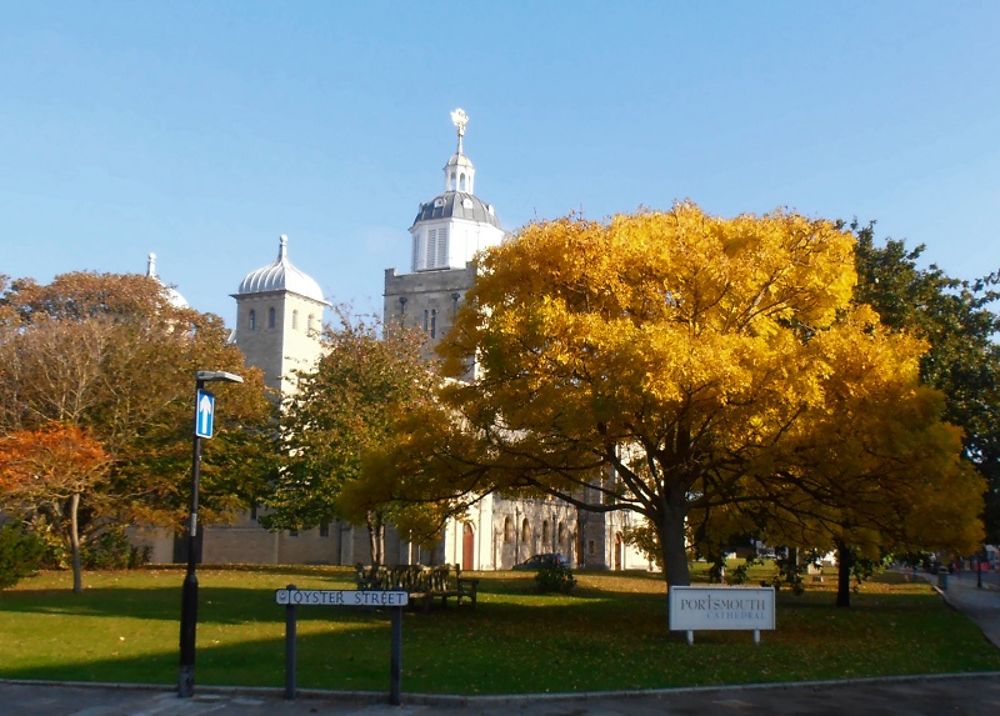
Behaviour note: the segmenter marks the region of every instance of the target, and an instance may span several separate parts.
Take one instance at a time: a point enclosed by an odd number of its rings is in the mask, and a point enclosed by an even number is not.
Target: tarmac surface
[[[725,687],[524,696],[468,697],[403,693],[402,706],[390,706],[383,694],[350,694],[339,692],[301,691],[296,701],[285,701],[279,689],[240,689],[197,686],[194,698],[182,699],[162,686],[79,684],[0,680],[0,716],[127,716],[154,715],[287,716],[311,714],[358,715],[464,714],[544,716],[580,716],[732,714],[838,714],[844,716],[914,714],[924,715],[959,714],[997,716],[1000,712],[1000,672]],[[984,631],[984,648],[1000,648],[1000,585],[988,581],[978,589],[975,574],[949,575],[947,590],[939,590],[949,605],[969,615]],[[936,576],[919,575],[936,585]]]

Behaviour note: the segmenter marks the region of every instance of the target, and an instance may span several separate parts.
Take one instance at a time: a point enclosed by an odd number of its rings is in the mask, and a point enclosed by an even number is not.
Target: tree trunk
[[[664,511],[662,522],[659,526],[659,532],[664,563],[664,571],[667,582],[670,586],[690,586],[690,576],[687,558],[685,539],[685,515],[683,507],[669,507]]]
[[[374,511],[369,511],[366,515],[366,521],[368,530],[372,563],[374,565],[382,565],[384,560],[384,525],[380,515]]]
[[[843,543],[838,541],[836,544],[838,556],[838,584],[836,602],[837,607],[850,608],[850,603],[851,570],[853,565],[854,557],[853,553],[849,547]]]
[[[667,628],[669,631],[669,589],[675,586],[690,586],[690,576],[685,545],[685,523],[683,509],[669,508],[663,512],[662,520],[658,527],[659,536],[663,559],[663,565],[668,591],[668,596],[666,603]]]
[[[70,500],[70,540],[72,560],[73,582],[73,592],[78,594],[82,592],[82,566],[80,548],[78,517],[78,511],[80,499],[80,493],[73,493]]]

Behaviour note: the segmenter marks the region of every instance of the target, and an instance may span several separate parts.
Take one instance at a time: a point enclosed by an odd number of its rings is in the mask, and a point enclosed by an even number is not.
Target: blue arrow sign
[[[195,432],[196,436],[203,438],[213,438],[214,414],[214,409],[215,397],[211,392],[204,390],[198,390],[196,396],[196,411]]]

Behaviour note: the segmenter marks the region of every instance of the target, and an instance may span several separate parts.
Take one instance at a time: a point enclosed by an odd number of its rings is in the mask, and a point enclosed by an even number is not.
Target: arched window
[[[456,174],[453,170],[450,174],[450,177],[449,190],[455,190],[456,176]]]
[[[431,309],[430,316],[430,336],[432,339],[436,338],[436,309]]]
[[[257,327],[256,324],[256,314],[255,310],[251,309],[248,315],[248,326],[250,331],[255,331]]]
[[[268,328],[271,329],[275,328],[276,324],[276,310],[271,306],[268,310]]]
[[[298,330],[298,311],[293,309],[292,314],[292,330]]]
[[[557,528],[557,539],[560,546],[563,544],[565,536],[565,526],[564,522],[560,521]]]
[[[504,543],[509,543],[513,540],[514,536],[514,529],[512,521],[510,517],[506,516],[504,520],[504,524],[503,533]]]
[[[315,327],[314,320],[314,314],[309,314],[307,320],[307,329],[310,333],[314,331]]]
[[[466,175],[462,172],[459,177],[459,191],[466,191]]]
[[[526,544],[530,543],[531,532],[529,522],[527,518],[522,521],[521,534],[521,542]]]
[[[543,548],[547,547],[549,542],[549,522],[547,521],[543,521],[542,528],[542,544]]]

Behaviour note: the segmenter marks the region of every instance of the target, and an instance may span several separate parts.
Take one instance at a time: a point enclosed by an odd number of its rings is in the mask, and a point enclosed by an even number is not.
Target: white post
[[[694,641],[694,631],[692,630],[687,630],[686,633],[687,638],[687,642],[689,645],[693,645]]]
[[[760,643],[760,630],[756,628],[753,632],[753,636],[754,642],[757,645],[761,644]]]

